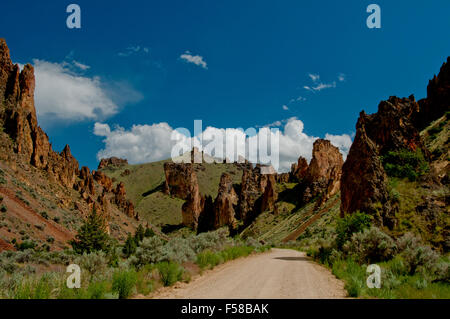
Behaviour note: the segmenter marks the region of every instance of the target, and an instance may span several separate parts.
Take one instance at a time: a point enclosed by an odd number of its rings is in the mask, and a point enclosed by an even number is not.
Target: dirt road
[[[343,283],[334,277],[329,270],[313,262],[303,253],[297,251],[284,249],[273,249],[269,252],[255,255],[223,264],[195,279],[188,284],[182,283],[177,284],[173,287],[163,289],[150,298],[194,298],[203,299],[207,298],[234,299],[281,298],[285,299],[308,298],[344,298],[346,294]]]

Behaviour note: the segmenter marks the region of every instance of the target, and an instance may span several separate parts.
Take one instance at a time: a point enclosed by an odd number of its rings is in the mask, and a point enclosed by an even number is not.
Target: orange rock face
[[[292,179],[299,181],[301,181],[306,175],[306,173],[308,169],[308,164],[307,160],[303,157],[299,157],[298,162],[299,163],[296,163],[292,164],[291,169],[291,175]]]
[[[332,145],[330,141],[321,139],[314,141],[312,159],[304,177],[304,184],[307,186],[303,198],[304,202],[308,202],[313,198],[320,196],[320,202],[324,202],[339,191],[340,181],[342,172],[343,158],[338,148]]]
[[[186,201],[182,207],[182,222],[184,225],[196,230],[199,225],[200,217],[204,210],[205,202],[205,198],[200,194],[198,182],[196,174],[191,164],[175,164],[172,168],[176,167],[176,170],[171,170],[168,176],[166,172],[166,182],[170,190],[171,194],[181,198],[185,196]],[[180,179],[174,178],[173,174],[175,171],[180,171]],[[168,184],[168,179],[173,182],[178,182],[174,185]]]
[[[227,225],[234,227],[236,223],[235,214],[235,209],[238,203],[238,196],[233,186],[233,182],[231,176],[225,172],[221,177],[220,181],[218,194],[214,202],[214,228],[216,229],[221,227]]]
[[[113,188],[113,183],[111,179],[103,173],[99,171],[94,171],[94,172],[93,176],[95,181],[103,187],[107,192],[111,192]]]
[[[261,165],[257,165],[253,170],[249,169],[245,169],[243,173],[239,201],[240,219],[244,221],[245,224],[249,224],[262,212],[266,210],[274,209],[274,205],[277,198],[277,195],[275,187],[276,182],[275,179],[276,174],[261,174]]]
[[[114,199],[115,203],[127,216],[131,217],[138,218],[138,217],[134,210],[134,206],[132,202],[127,199],[126,198],[126,193],[125,186],[123,182],[120,182],[117,186],[114,192],[115,196]]]
[[[192,164],[186,163],[164,163],[165,178],[164,193],[182,199],[187,199],[193,188],[198,187],[198,183],[194,168]]]
[[[20,73],[19,65],[13,65],[8,48],[4,39],[0,39],[0,125],[14,142],[14,152],[23,158],[23,162],[31,165],[48,173],[48,178],[57,182],[68,188],[73,188],[79,191],[81,196],[88,204],[91,209],[95,208],[103,211],[107,211],[108,200],[106,194],[112,191],[112,181],[103,174],[95,174],[96,180],[103,188],[104,193],[95,200],[92,198],[96,193],[94,178],[87,167],[83,167],[80,172],[78,161],[72,156],[69,146],[66,146],[62,152],[58,153],[54,151],[45,132],[38,126],[34,101],[35,80],[33,66],[27,64]],[[119,207],[129,216],[135,216],[133,204],[125,198],[124,189],[119,192],[117,200]],[[126,160],[111,158],[102,161],[101,165],[120,165],[127,164]]]

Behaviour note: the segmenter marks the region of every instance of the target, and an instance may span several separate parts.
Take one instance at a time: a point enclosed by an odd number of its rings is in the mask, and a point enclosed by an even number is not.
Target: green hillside
[[[164,194],[163,189],[165,179],[164,170],[164,163],[169,160],[135,165],[127,165],[119,167],[107,167],[101,170],[116,182],[124,182],[126,189],[128,198],[133,202],[136,210],[142,218],[153,224],[161,227],[166,224],[173,225],[177,225],[181,223],[181,207],[184,201]],[[234,164],[213,163],[209,164],[204,163],[202,164],[194,164],[198,179],[201,194],[212,196],[214,199],[217,195],[221,175],[225,172],[229,173],[233,178],[234,183],[240,183],[242,178],[242,170]]]

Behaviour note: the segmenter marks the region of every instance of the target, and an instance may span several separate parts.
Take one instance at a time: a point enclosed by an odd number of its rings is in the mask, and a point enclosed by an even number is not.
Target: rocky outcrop
[[[240,219],[244,221],[244,224],[249,224],[263,211],[274,209],[274,205],[277,198],[275,174],[262,174],[261,170],[266,171],[266,167],[257,164],[253,170],[249,169],[245,169],[243,173],[239,201]]]
[[[128,163],[127,159],[123,159],[115,157],[109,157],[111,158],[101,159],[99,164],[98,166],[98,170],[100,170],[107,167],[119,167],[123,166],[128,165]]]
[[[165,180],[164,193],[181,199],[187,199],[193,188],[198,187],[198,183],[193,164],[185,163],[174,163],[168,162],[164,164]]]
[[[265,179],[266,180],[264,184],[265,184],[261,201],[261,206],[260,211],[263,212],[268,211],[272,211],[276,212],[276,206],[275,204],[278,198],[278,194],[276,190],[276,178],[277,174],[264,174],[266,175],[262,175],[261,179]]]
[[[427,98],[419,101],[420,108],[415,120],[419,129],[423,129],[431,122],[437,119],[450,109],[450,57],[448,57],[447,62],[443,64],[438,75],[433,77],[429,82],[427,88]]]
[[[312,159],[303,178],[303,183],[306,187],[303,196],[303,202],[308,202],[314,198],[319,197],[319,205],[335,194],[339,191],[340,181],[342,172],[343,158],[338,148],[332,145],[330,141],[321,139],[314,141]]]
[[[414,96],[407,98],[390,97],[387,101],[382,101],[379,105],[377,113],[369,115],[362,111],[357,123],[355,140],[351,148],[343,169],[341,192],[341,214],[352,213],[359,210],[373,215],[378,223],[393,228],[395,224],[395,213],[398,207],[390,200],[387,183],[388,180],[381,161],[381,157],[391,151],[407,150],[412,151],[420,150],[428,157],[429,153],[422,141],[417,125],[417,119],[422,112],[420,104],[415,101]]]
[[[378,223],[393,228],[396,222],[395,215],[398,208],[394,200],[390,198],[388,188],[388,179],[381,161],[382,156],[391,151],[407,150],[412,151],[421,150],[429,160],[429,153],[421,139],[419,131],[430,124],[430,122],[440,117],[449,110],[450,102],[450,67],[448,58],[441,68],[440,73],[429,82],[427,90],[427,98],[416,102],[413,95],[408,98],[391,97],[386,101],[382,101],[379,105],[377,113],[368,115],[362,110],[356,126],[356,135],[343,168],[341,187],[341,215],[361,211],[372,214]]]
[[[374,215],[378,224],[394,227],[395,221],[394,217],[396,206],[390,201],[387,183],[387,177],[381,162],[381,157],[389,152],[405,149],[412,151],[420,149],[427,155],[427,151],[424,146],[417,129],[414,125],[414,121],[419,111],[419,105],[412,95],[408,98],[391,97],[386,101],[382,101],[379,105],[377,114],[368,115],[362,110],[356,126],[357,132],[343,169],[341,192],[341,214],[362,211]]]
[[[281,173],[276,175],[276,182],[279,183],[287,183],[289,182],[291,178],[291,174],[289,173]]]
[[[175,180],[181,183],[176,184],[176,187],[170,187],[169,190],[173,192],[172,194],[185,195],[186,202],[182,205],[182,221],[183,225],[190,227],[193,229],[197,230],[201,214],[204,212],[205,198],[200,193],[196,172],[192,168],[192,164],[176,164],[170,168],[176,168],[175,170],[169,169],[171,173],[168,175],[166,172],[166,184],[167,182],[167,178],[174,175],[170,175],[177,170],[183,174],[181,178]],[[173,185],[169,184],[167,185],[171,186]]]
[[[125,186],[123,182],[120,182],[116,187],[114,191],[114,201],[115,203],[127,216],[132,217],[138,219],[138,215],[135,213],[134,206],[132,202],[126,198],[126,193]]]
[[[236,227],[235,208],[237,207],[239,198],[233,186],[233,182],[231,176],[225,172],[221,177],[219,187],[218,194],[214,202],[214,206],[213,210],[214,216],[214,229],[217,229],[223,226],[228,225],[234,228]]]
[[[112,181],[105,176],[97,173],[91,174],[89,168],[83,167],[80,172],[78,162],[73,156],[70,149],[67,145],[60,154],[54,151],[45,132],[38,126],[34,101],[35,79],[33,66],[26,64],[21,72],[19,66],[12,63],[9,50],[4,39],[0,39],[0,125],[13,141],[13,150],[24,164],[33,166],[47,172],[49,180],[53,180],[68,188],[73,188],[79,191],[81,196],[88,204],[90,209],[94,208],[103,212],[107,212],[108,193],[112,192]],[[128,216],[135,216],[132,203],[121,197],[118,201],[120,207]],[[115,158],[102,160],[101,165],[125,165],[128,161]],[[96,197],[96,186],[94,182],[94,178],[103,189],[100,196]]]
[[[378,224],[382,224],[386,223],[391,224],[391,208],[389,202],[389,196],[387,186],[387,177],[381,162],[378,151],[378,146],[371,140],[367,136],[363,123],[358,122],[357,132],[352,146],[343,167],[343,171],[341,181],[341,217],[348,213],[353,213],[357,211],[365,212],[377,217]],[[376,204],[379,203],[385,208],[381,215],[377,210]]]
[[[94,180],[106,190],[106,192],[111,192],[113,189],[113,183],[111,179],[102,172],[98,171],[94,171],[93,174],[93,176]]]
[[[369,115],[362,111],[358,120],[357,128],[364,127],[367,137],[371,139],[377,146],[380,154],[385,154],[389,151],[395,150],[406,149],[413,151],[419,148],[424,150],[424,146],[419,133],[414,124],[414,120],[419,110],[419,105],[415,100],[414,96],[411,95],[409,98],[404,98],[390,97],[387,101],[383,101],[379,104],[377,113]]]
[[[300,156],[297,163],[293,163],[291,167],[291,179],[294,181],[302,181],[305,176],[308,169],[308,164],[307,160],[303,157]]]

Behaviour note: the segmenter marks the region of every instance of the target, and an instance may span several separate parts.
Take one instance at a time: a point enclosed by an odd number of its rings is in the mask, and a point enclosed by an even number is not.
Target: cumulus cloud
[[[114,156],[125,158],[131,163],[143,163],[167,159],[171,157],[173,146],[178,145],[181,151],[176,155],[180,155],[195,146],[211,156],[222,158],[227,158],[233,161],[237,160],[241,156],[251,160],[251,155],[261,151],[262,144],[257,142],[266,134],[277,143],[269,146],[269,154],[272,149],[279,151],[279,159],[278,172],[289,171],[292,163],[297,162],[299,155],[311,160],[313,144],[317,137],[307,135],[304,131],[304,125],[302,121],[294,117],[286,120],[282,130],[274,129],[268,125],[258,129],[243,130],[234,128],[228,129],[208,127],[202,132],[202,142],[198,136],[192,137],[186,129],[174,129],[167,123],[159,123],[151,125],[134,125],[128,130],[118,126],[111,129],[108,124],[96,123],[94,127],[94,135],[104,137],[104,148],[98,152],[97,159]],[[345,158],[351,144],[351,138],[347,135],[336,135],[326,134],[326,138],[339,148]],[[282,121],[277,121],[278,126],[282,126]],[[218,135],[224,139],[217,139]],[[213,145],[213,141],[218,142]]]
[[[287,105],[283,105],[282,108],[284,110],[289,110],[288,106]]]
[[[90,66],[74,61],[70,62],[54,63],[36,59],[33,62],[35,69],[36,84],[35,99],[37,113],[41,121],[47,121],[55,119],[59,120],[68,121],[101,120],[116,114],[120,109],[119,105],[124,105],[130,102],[135,102],[141,98],[140,94],[131,88],[119,83],[106,83],[102,81],[100,77],[95,76],[91,77],[79,74],[76,70],[87,71]],[[115,100],[114,96],[121,97]]]
[[[346,78],[346,75],[342,73],[341,72],[338,76],[338,80],[341,82],[344,82]]]
[[[202,56],[197,55],[193,55],[189,52],[191,51],[186,51],[185,53],[180,55],[180,58],[186,62],[188,63],[192,63],[205,69],[208,69],[207,64],[204,60]]]

